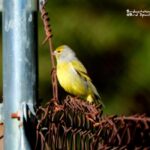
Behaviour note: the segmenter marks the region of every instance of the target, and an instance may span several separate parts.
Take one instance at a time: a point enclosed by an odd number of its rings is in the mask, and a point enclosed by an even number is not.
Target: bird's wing
[[[104,107],[105,107],[104,103],[99,99],[101,99],[99,94],[95,86],[93,85],[91,80],[87,73],[87,70],[86,69],[81,62],[77,59],[78,60],[75,60],[71,61],[71,63],[76,72],[80,75],[80,77],[84,78],[85,79],[86,79],[90,87],[91,87],[94,94],[94,97],[95,95],[98,100],[99,101],[100,101],[103,106]]]
[[[88,76],[86,68],[84,67],[82,63],[78,60],[74,60],[70,62],[72,63],[72,64],[77,73],[82,77],[83,77],[87,80],[90,80],[91,81],[90,77]]]

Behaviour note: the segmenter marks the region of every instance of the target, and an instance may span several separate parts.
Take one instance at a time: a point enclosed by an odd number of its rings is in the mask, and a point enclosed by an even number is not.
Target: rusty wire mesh
[[[66,96],[68,97],[64,101],[64,105],[53,105],[53,102],[49,102],[46,106],[38,109],[37,114],[40,120],[37,127],[37,143],[41,143],[35,146],[41,149],[47,149],[55,150],[59,149],[70,150],[86,150],[115,149],[139,149],[150,148],[150,119],[144,115],[135,115],[127,117],[123,116],[108,116],[102,117],[102,110],[100,104],[99,106],[93,105],[79,99],[70,96]]]

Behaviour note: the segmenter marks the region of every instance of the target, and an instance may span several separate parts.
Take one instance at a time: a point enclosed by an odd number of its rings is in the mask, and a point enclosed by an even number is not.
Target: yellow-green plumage
[[[86,99],[87,101],[92,102],[94,101],[95,95],[100,98],[100,97],[97,91],[90,78],[87,74],[87,72],[85,68],[81,62],[79,61],[75,55],[75,54],[68,46],[64,45],[59,47],[54,51],[54,55],[56,56],[57,64],[57,77],[60,84],[67,92],[72,94],[76,96],[79,96]]]
[[[77,72],[74,71],[71,61],[70,63],[64,62],[65,63],[58,64],[57,67],[57,76],[60,83],[66,91],[75,95],[86,95],[85,92],[86,94],[87,90],[84,84],[84,82],[77,73]]]

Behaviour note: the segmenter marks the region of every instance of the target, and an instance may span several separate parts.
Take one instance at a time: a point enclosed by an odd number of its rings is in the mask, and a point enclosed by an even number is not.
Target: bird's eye
[[[58,50],[57,53],[60,53],[62,51]]]

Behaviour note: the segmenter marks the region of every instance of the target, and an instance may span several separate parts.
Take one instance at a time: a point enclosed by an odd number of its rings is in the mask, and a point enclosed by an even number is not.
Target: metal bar
[[[24,115],[24,106],[28,105],[31,111],[34,112],[33,108],[36,103],[37,95],[37,23],[37,0],[4,0],[3,3],[3,87],[4,109],[4,123],[5,127],[4,136],[4,150],[30,150],[31,148],[23,130],[24,127],[21,125]],[[15,116],[16,113],[16,119],[14,118]],[[18,120],[17,118],[18,114]]]
[[[3,103],[0,103],[0,124],[3,124],[4,122],[4,114],[3,107]]]
[[[0,0],[0,11],[2,11],[3,5],[3,0]]]

